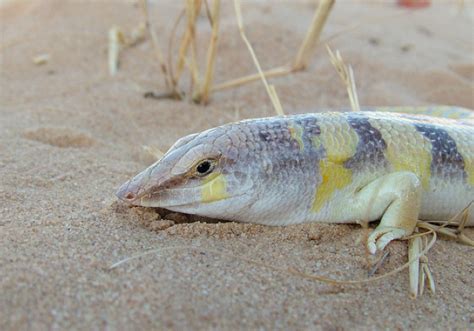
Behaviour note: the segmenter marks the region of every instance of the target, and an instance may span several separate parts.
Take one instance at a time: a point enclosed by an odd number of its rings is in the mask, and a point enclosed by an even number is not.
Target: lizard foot
[[[407,235],[407,231],[403,229],[394,227],[378,226],[368,237],[367,245],[368,249],[371,254],[375,254],[379,250],[383,250],[392,240],[399,239]]]

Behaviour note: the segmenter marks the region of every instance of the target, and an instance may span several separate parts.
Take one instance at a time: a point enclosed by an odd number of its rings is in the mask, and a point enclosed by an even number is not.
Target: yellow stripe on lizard
[[[313,212],[318,212],[333,195],[336,191],[342,189],[352,182],[352,170],[345,168],[343,164],[356,153],[357,146],[359,142],[359,136],[345,120],[341,120],[339,115],[335,115],[334,120],[326,123],[321,123],[320,127],[321,131],[320,135],[312,138],[313,145],[317,148],[323,146],[326,152],[326,159],[320,161],[319,165],[321,177],[321,182],[316,190],[315,196],[312,207]]]

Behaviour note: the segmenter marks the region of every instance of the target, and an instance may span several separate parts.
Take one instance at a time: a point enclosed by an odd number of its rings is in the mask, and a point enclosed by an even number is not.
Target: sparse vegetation
[[[214,83],[214,71],[216,59],[218,55],[218,40],[222,37],[219,33],[219,28],[221,0],[215,0],[209,5],[206,0],[186,0],[185,6],[178,16],[173,27],[168,45],[168,57],[166,62],[162,50],[149,16],[148,0],[141,0],[141,7],[143,12],[144,22],[148,36],[151,40],[156,58],[160,66],[167,91],[152,94],[156,98],[165,98],[184,99],[186,94],[180,84],[183,74],[187,71],[191,78],[191,90],[188,97],[197,103],[205,104],[209,102],[211,93],[243,85],[259,79],[263,80],[278,115],[283,114],[283,110],[276,94],[274,87],[266,82],[266,78],[286,75],[305,69],[308,65],[313,51],[318,42],[321,33],[335,0],[321,0],[316,10],[312,21],[292,64],[282,66],[264,71],[259,64],[243,29],[243,22],[239,1],[234,1],[234,6],[240,33],[251,54],[258,69],[258,73],[245,76],[219,83]],[[203,46],[197,44],[197,37],[198,32],[196,27],[197,17],[202,11],[206,11],[207,16],[211,29],[211,35],[207,49],[206,68],[198,68],[197,48]],[[112,76],[118,69],[118,56],[123,37],[123,33],[119,29],[114,27],[109,31],[109,71]],[[179,48],[175,54],[173,50],[178,26],[182,23],[184,17],[186,18],[185,22],[186,26],[180,39]]]

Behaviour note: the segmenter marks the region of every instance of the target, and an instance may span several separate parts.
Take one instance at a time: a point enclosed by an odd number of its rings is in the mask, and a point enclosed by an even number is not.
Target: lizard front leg
[[[375,254],[377,249],[382,250],[391,241],[411,234],[415,228],[420,210],[422,189],[420,181],[414,173],[408,172],[397,172],[386,175],[375,180],[365,186],[356,193],[354,197],[353,204],[354,209],[362,221],[367,219],[367,221],[381,219],[380,223],[370,235],[368,239],[367,246],[371,254]]]

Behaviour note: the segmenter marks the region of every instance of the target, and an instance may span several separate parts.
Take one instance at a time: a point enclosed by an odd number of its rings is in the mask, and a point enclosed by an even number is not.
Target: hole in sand
[[[452,70],[460,76],[470,81],[472,81],[474,78],[474,64],[471,64],[467,63],[465,64],[460,64],[451,66],[451,70]]]
[[[89,147],[93,145],[96,141],[92,138],[85,134],[71,129],[65,128],[38,128],[40,129],[30,130],[25,132],[24,135],[25,138],[58,147],[64,148],[71,147],[78,148]]]

